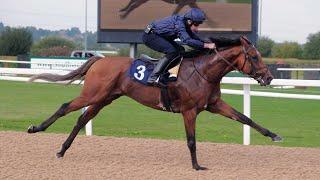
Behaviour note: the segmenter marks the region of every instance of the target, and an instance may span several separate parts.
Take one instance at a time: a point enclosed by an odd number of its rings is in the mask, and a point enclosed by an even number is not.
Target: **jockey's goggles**
[[[194,26],[198,26],[204,22],[200,21],[194,21],[196,22],[192,22],[192,23]]]

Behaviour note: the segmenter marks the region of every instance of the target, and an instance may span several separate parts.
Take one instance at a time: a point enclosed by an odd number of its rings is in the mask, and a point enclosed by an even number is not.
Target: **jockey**
[[[154,50],[165,54],[165,56],[159,59],[159,61],[157,65],[148,79],[148,84],[155,84],[157,80],[163,71],[169,66],[170,62],[181,59],[181,55],[184,51],[183,47],[174,41],[175,39],[179,38],[183,44],[184,44],[197,49],[204,49],[202,48],[215,49],[215,43],[206,43],[195,34],[198,32],[198,27],[205,20],[205,16],[204,12],[197,8],[193,8],[184,15],[175,15],[159,20],[154,21],[146,27],[145,32],[143,35],[142,39],[145,45]]]

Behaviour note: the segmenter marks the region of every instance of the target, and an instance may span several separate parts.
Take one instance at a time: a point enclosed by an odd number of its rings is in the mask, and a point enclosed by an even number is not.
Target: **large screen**
[[[113,37],[101,37],[104,36],[112,35],[116,32],[131,32],[137,36],[150,22],[175,14],[179,14],[182,15],[192,8],[199,8],[205,12],[207,19],[199,28],[200,33],[215,33],[217,32],[230,34],[242,32],[248,34],[256,30],[253,27],[255,23],[253,22],[254,12],[253,0],[99,0],[98,13],[98,32],[101,31],[98,35],[98,41],[103,42],[107,39],[118,39]],[[118,40],[122,41],[123,37],[119,37]],[[131,38],[126,35],[127,39]]]

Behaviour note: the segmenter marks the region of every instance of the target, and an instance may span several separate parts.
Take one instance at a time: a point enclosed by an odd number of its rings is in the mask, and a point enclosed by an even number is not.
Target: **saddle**
[[[140,59],[151,63],[157,64],[158,60],[159,59],[156,59],[144,54],[141,54]]]
[[[152,86],[147,83],[148,76],[149,77],[150,76],[153,70],[157,64],[158,63],[158,59],[152,58],[147,55],[142,54],[140,58],[134,60],[131,65],[129,72],[129,77],[134,80],[142,84],[148,86]],[[167,87],[168,82],[176,81],[177,79],[182,58],[174,62],[172,62],[169,66],[168,70],[167,70],[160,75],[159,82],[159,87],[161,90],[161,100],[164,106],[164,110],[166,111],[173,112],[171,105],[171,104]]]
[[[142,54],[139,58],[134,60],[131,65],[129,75],[131,78],[145,85],[150,86],[147,82],[148,77],[150,76],[154,68],[157,64],[158,63],[158,59],[152,58],[148,55]],[[177,79],[179,71],[180,65],[182,59],[180,59],[176,61],[171,63],[166,71],[161,74],[159,80],[161,84],[165,85],[169,82],[175,81]]]

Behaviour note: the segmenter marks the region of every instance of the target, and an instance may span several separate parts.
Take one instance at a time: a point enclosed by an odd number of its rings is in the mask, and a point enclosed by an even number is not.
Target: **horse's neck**
[[[236,46],[229,49],[222,51],[218,54],[206,57],[205,61],[200,67],[205,76],[212,81],[216,82],[220,82],[220,81],[225,75],[235,69],[229,64],[234,64],[236,59],[240,52],[240,47]],[[222,58],[223,58],[229,62],[230,63],[225,62]]]

